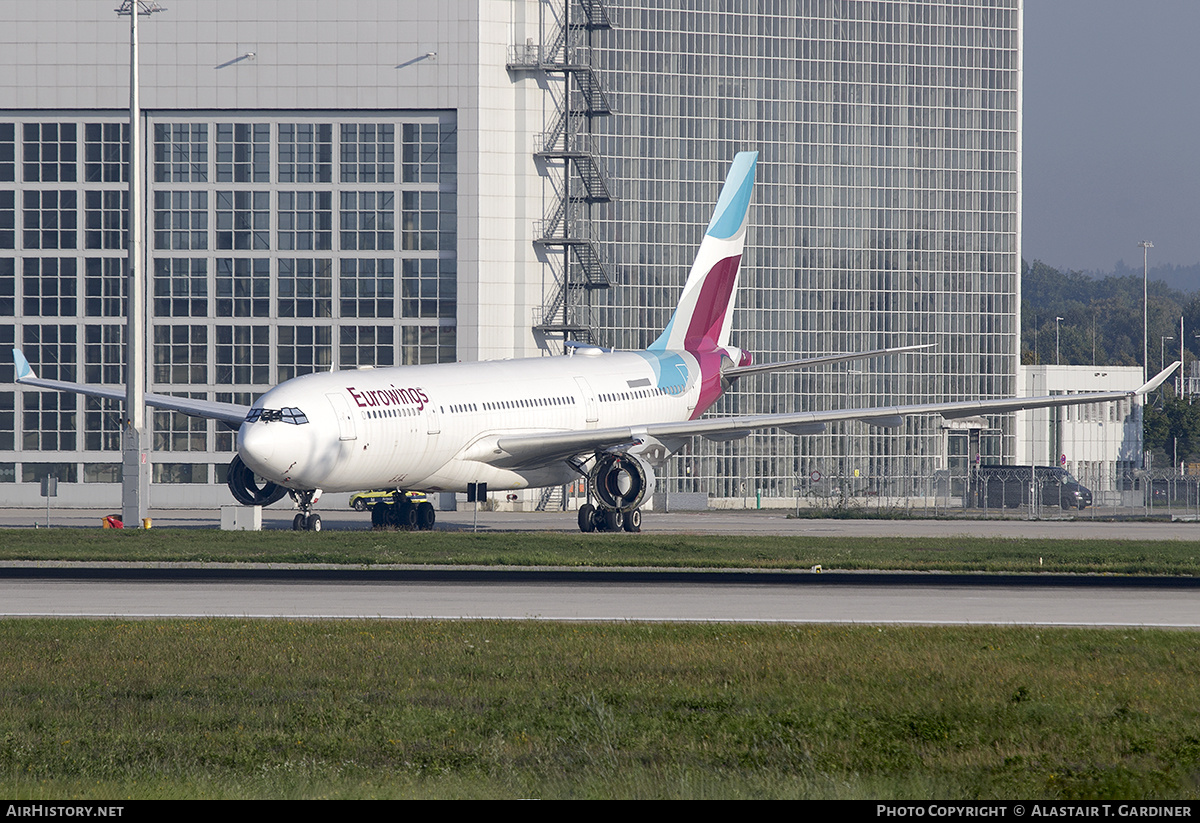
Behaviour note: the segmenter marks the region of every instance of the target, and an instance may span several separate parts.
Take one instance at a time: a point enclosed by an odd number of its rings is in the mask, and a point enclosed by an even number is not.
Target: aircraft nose
[[[321,472],[328,467],[327,462],[321,460],[320,442],[315,438],[319,433],[317,426],[309,424],[296,424],[280,421],[256,421],[243,424],[238,437],[238,451],[243,463],[260,476],[278,483],[301,484],[313,484],[309,487],[318,487],[322,479]]]
[[[279,477],[279,472],[274,460],[279,449],[278,438],[271,425],[258,423],[247,423],[242,426],[239,436],[238,452],[244,463],[264,477]]]

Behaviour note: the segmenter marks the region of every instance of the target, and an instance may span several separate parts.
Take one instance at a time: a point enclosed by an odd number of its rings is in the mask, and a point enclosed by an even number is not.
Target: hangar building
[[[755,4],[677,0],[341,0],[178,0],[140,24],[145,185],[151,391],[245,401],[282,379],[319,369],[562,354],[566,339],[630,349],[646,345],[668,319],[731,158],[740,149],[760,151],[759,175],[733,340],[760,361],[927,342],[937,350],[748,381],[720,401],[716,414],[1008,396],[1017,392],[1020,234],[1021,0],[770,0]],[[100,0],[8,4],[0,51],[0,314],[0,345],[18,345],[46,378],[121,382],[128,110],[128,22]],[[1017,454],[1012,419],[1001,416],[947,430],[938,418],[914,418],[893,431],[850,423],[807,438],[767,432],[725,444],[698,441],[663,470],[665,488],[724,497],[826,494],[837,483],[867,494],[917,493],[941,471],[964,469],[974,451],[1001,461]],[[104,403],[14,387],[6,364],[0,392],[0,479],[7,502],[35,504],[40,476],[55,472],[80,504],[114,505],[120,494],[117,414]],[[205,421],[155,413],[152,505],[223,504],[233,434]]]

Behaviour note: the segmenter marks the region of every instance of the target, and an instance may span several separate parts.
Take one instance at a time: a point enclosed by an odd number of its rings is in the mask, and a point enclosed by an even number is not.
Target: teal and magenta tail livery
[[[663,333],[649,346],[650,350],[686,351],[697,353],[722,349],[728,345],[730,327],[756,169],[758,152],[741,152],[736,155],[689,275],[675,313]]]
[[[758,156],[758,152],[742,152],[737,154],[733,162],[674,314],[664,331],[648,348],[649,352],[687,352],[696,358],[700,373],[700,393],[692,417],[697,418],[713,404],[722,393],[721,369],[727,359],[738,365],[748,358],[739,350],[731,350],[728,344]]]

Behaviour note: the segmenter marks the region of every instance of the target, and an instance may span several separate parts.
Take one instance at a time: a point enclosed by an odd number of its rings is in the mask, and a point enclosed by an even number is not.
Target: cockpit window
[[[297,425],[306,424],[308,421],[306,416],[300,409],[292,407],[280,409],[269,409],[256,407],[250,410],[245,420],[251,423],[259,421],[268,422],[282,422]]]

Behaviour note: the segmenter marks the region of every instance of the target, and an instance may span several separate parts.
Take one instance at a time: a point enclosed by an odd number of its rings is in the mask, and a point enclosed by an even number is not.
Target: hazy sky
[[[1151,263],[1187,265],[1200,262],[1200,1],[1186,0],[1024,0],[1023,257],[1062,268],[1110,270],[1119,259],[1141,266],[1141,239],[1152,240]]]

